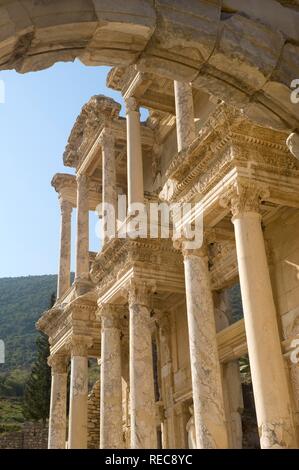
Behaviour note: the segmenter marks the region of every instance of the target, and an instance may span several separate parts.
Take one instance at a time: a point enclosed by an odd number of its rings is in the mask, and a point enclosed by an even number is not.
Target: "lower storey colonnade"
[[[121,303],[99,301],[96,315],[101,329],[100,368],[100,432],[98,448],[124,448],[191,447],[211,449],[242,446],[242,427],[240,411],[240,386],[238,358],[244,355],[244,345],[228,362],[223,359],[219,344],[215,298],[212,287],[207,243],[197,250],[184,249],[184,240],[179,245],[182,255],[186,300],[186,319],[190,364],[190,388],[185,401],[176,401],[175,382],[174,345],[171,313],[157,307],[157,288],[155,283],[132,279],[121,292]],[[245,186],[241,191],[246,192],[250,205],[244,203],[244,195],[240,197],[233,192],[224,198],[220,203],[232,211],[235,234],[237,259],[247,341],[245,349],[249,356],[257,425],[261,448],[293,448],[297,446],[292,397],[279,333],[259,208],[263,195],[262,188]],[[91,338],[80,335],[69,340],[67,349],[71,363],[70,397],[68,435],[66,439],[66,398],[67,356],[57,353],[51,356],[52,378],[49,448],[64,448],[66,441],[69,448],[87,448],[88,390],[88,357],[92,342]],[[129,398],[126,420],[124,409],[124,380],[126,384]],[[219,332],[233,331],[232,325]],[[127,429],[131,438],[125,440]],[[158,358],[154,346],[158,346]],[[188,405],[191,411],[185,411]]]

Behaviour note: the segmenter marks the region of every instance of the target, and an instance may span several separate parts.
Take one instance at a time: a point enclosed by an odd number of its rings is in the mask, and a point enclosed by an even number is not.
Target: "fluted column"
[[[91,345],[89,338],[82,336],[77,336],[72,338],[72,341],[70,346],[71,352],[71,371],[70,394],[69,430],[69,443],[68,447],[71,449],[87,449],[87,415],[88,393],[88,349]]]
[[[71,253],[71,221],[72,207],[71,203],[67,201],[60,197],[61,217],[60,247],[59,270],[58,278],[57,297],[58,299],[69,289],[70,285]]]
[[[176,122],[177,134],[178,150],[179,152],[185,148],[194,140],[195,136],[194,109],[192,89],[191,85],[187,83],[176,81],[174,81],[175,104],[176,110]]]
[[[83,278],[87,278],[89,271],[89,214],[88,191],[88,177],[80,173],[77,177],[77,231],[76,254],[76,279]]]
[[[129,210],[132,203],[144,203],[143,170],[142,149],[140,117],[139,106],[137,100],[132,97],[126,98],[127,139],[127,167],[128,189],[128,206]]]
[[[196,437],[197,447],[206,449],[227,448],[228,446],[221,376],[220,366],[216,336],[213,299],[211,290],[207,256],[204,248],[196,250],[186,250],[183,247],[186,294],[191,369]]]
[[[150,321],[150,293],[145,285],[132,283],[129,289],[129,303],[130,319],[129,323],[130,359],[130,392],[131,426],[131,449],[145,449],[157,447],[156,412],[155,405],[153,365],[152,344]]]
[[[113,305],[103,305],[100,313],[102,333],[101,334],[101,394],[100,417],[100,449],[120,449],[123,447],[122,426],[122,392],[121,369],[121,341],[120,318],[120,309]]]
[[[263,448],[291,448],[295,446],[295,433],[292,419],[290,399],[282,353],[275,306],[269,272],[259,209],[260,200],[267,195],[263,188],[250,184],[236,187],[230,199],[230,205],[233,215],[239,273],[247,341],[255,403],[261,446]]]
[[[51,395],[50,408],[49,423],[48,446],[49,449],[65,449],[66,439],[66,416],[67,382],[67,359],[64,355],[49,356],[48,363],[51,368]]]

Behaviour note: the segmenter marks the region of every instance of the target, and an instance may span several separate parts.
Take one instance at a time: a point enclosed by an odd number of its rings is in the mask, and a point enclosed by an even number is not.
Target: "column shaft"
[[[265,249],[260,216],[257,212],[239,212],[233,219],[235,231],[238,264],[249,358],[250,362],[257,417],[262,448],[286,448],[295,446],[294,438],[295,434],[292,419],[289,393],[283,360],[274,302]]]
[[[179,152],[185,148],[194,140],[195,136],[194,109],[192,87],[187,83],[176,81],[174,83],[175,102],[176,110],[176,120],[177,132],[178,150]]]
[[[64,358],[56,358],[55,356],[49,358],[49,364],[52,369],[51,394],[50,409],[49,424],[48,447],[50,449],[65,449],[66,439],[66,409],[67,387],[67,375],[66,362]]]
[[[130,345],[130,389],[131,411],[131,448],[136,449],[142,449],[157,448],[156,411],[155,404],[153,366],[152,343],[150,324],[150,313],[148,305],[148,294],[144,289],[132,288],[129,295],[130,323],[129,322]]]
[[[58,277],[57,297],[58,299],[69,289],[70,285],[71,254],[71,223],[72,205],[67,201],[61,200],[61,222],[60,245],[59,272]]]
[[[88,192],[88,178],[84,175],[78,175],[77,180],[77,234],[76,257],[76,278],[84,278],[88,277],[89,269],[89,215]]]
[[[71,369],[70,398],[69,427],[69,449],[87,449],[87,416],[88,394],[88,366],[87,347],[83,339],[82,342],[78,339],[72,348]]]
[[[120,338],[121,332],[118,323],[119,312],[116,311],[114,306],[110,305],[105,305],[102,310],[101,315],[102,326],[101,341],[101,395],[100,416],[100,449],[120,449],[123,447],[122,419],[122,393],[121,370],[121,343]]]
[[[117,201],[116,182],[116,175],[115,152],[115,138],[113,132],[109,128],[105,128],[102,133],[101,137],[102,153],[102,171],[103,177],[102,181],[103,187],[102,198],[104,203],[110,204],[115,210]]]
[[[102,203],[103,207],[102,222],[102,237],[103,243],[107,242],[110,238],[115,236],[116,224],[115,225],[116,217],[117,198],[116,181],[115,145],[115,137],[112,130],[108,128],[104,128],[101,135],[102,155]]]
[[[127,167],[128,189],[128,208],[133,203],[144,203],[143,171],[142,148],[141,137],[140,114],[137,102],[134,98],[131,97],[126,100],[127,124]]]
[[[193,250],[184,254],[186,294],[190,352],[195,424],[197,448],[228,448],[227,433],[226,429],[220,366],[217,345],[213,302],[208,269],[208,260],[206,256],[198,255]]]

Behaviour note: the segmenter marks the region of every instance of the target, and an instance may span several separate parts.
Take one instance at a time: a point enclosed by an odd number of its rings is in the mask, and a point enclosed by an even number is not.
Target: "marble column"
[[[71,371],[70,394],[69,430],[68,448],[73,449],[87,449],[87,416],[88,394],[88,348],[91,344],[89,338],[85,337],[77,336],[72,339],[70,349],[71,347]]]
[[[192,88],[190,84],[178,81],[174,81],[175,106],[176,108],[176,121],[177,135],[178,151],[180,152],[189,145],[195,138],[194,106],[193,99]]]
[[[167,312],[161,312],[158,318],[158,330],[161,355],[161,377],[162,399],[165,409],[165,420],[163,424],[163,431],[162,435],[163,443],[163,448],[168,448],[172,449],[175,448],[175,415],[174,400],[173,367],[172,363],[170,339],[171,333],[171,315]]]
[[[88,191],[88,177],[80,173],[77,177],[77,230],[76,253],[76,279],[84,278],[88,278],[89,268],[89,214]]]
[[[226,414],[227,427],[229,448],[236,449],[242,448],[243,435],[242,428],[242,420],[241,416],[244,407],[243,403],[243,399],[241,379],[239,364],[238,359],[227,363],[222,364],[223,388],[224,402]],[[214,291],[213,294],[216,331],[217,333],[229,326],[232,320],[232,308],[229,299],[227,289],[219,291]]]
[[[51,395],[50,408],[49,423],[48,446],[49,449],[65,449],[66,439],[66,413],[67,391],[67,359],[65,356],[57,354],[48,358],[48,363],[51,368]]]
[[[61,217],[60,247],[59,270],[58,278],[57,297],[58,299],[69,289],[70,285],[71,253],[71,221],[72,207],[71,203],[67,201],[60,197]]]
[[[290,398],[281,348],[281,344],[277,322],[277,318],[269,272],[259,209],[260,199],[266,195],[264,189],[253,185],[245,185],[237,188],[230,200],[235,232],[238,265],[247,341],[255,403],[261,446],[261,448],[291,448],[295,446],[295,434],[291,411]]]
[[[152,343],[150,321],[150,294],[145,285],[132,283],[129,289],[129,306],[130,318],[129,322],[130,360],[130,398],[131,420],[131,449],[142,449],[157,448],[156,410],[155,405],[153,364]]]
[[[197,250],[183,250],[184,260],[186,294],[191,370],[194,408],[194,419],[196,434],[197,448],[207,449],[228,448],[228,443],[221,377],[221,372],[217,344],[213,302],[208,265],[208,258],[204,248]]]
[[[105,231],[103,226],[103,238],[104,244],[109,238],[107,235],[107,228],[110,227],[111,221],[116,221],[117,194],[116,185],[116,174],[115,151],[115,137],[113,131],[107,127],[103,129],[101,135],[102,157],[102,203],[106,213],[105,216],[103,213],[102,223],[107,225]],[[113,227],[115,232],[116,227],[114,223]],[[104,220],[110,218],[112,220]]]
[[[121,368],[121,341],[120,318],[121,312],[117,306],[107,304],[102,306],[100,317],[102,330],[101,335],[101,394],[100,417],[100,449],[119,449],[123,448],[122,418],[122,391]]]
[[[227,424],[229,447],[233,449],[241,449],[243,440],[242,421],[241,414],[244,408],[239,360],[235,360],[222,365],[223,373],[223,380],[224,398],[227,415]]]
[[[127,139],[127,167],[128,189],[128,206],[129,210],[132,203],[144,203],[143,171],[142,148],[141,135],[140,114],[137,100],[132,97],[126,98]]]

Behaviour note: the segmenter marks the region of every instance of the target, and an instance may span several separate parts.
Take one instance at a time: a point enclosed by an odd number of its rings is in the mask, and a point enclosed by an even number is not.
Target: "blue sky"
[[[93,94],[106,94],[121,102],[121,95],[105,87],[106,77],[109,69],[105,67],[85,67],[77,60],[75,63],[60,63],[44,71],[22,75],[12,71],[0,72],[0,79],[5,83],[5,103],[0,105],[0,216],[0,277],[20,276],[56,273],[58,264],[59,234],[60,215],[56,193],[50,184],[53,175],[57,172],[72,172],[72,169],[63,167],[62,157],[72,126],[82,107]],[[91,223],[90,250],[96,250],[99,243],[94,234],[95,216],[91,215]],[[73,212],[73,233],[75,236],[75,221],[76,213]],[[73,236],[73,252],[75,241]]]

